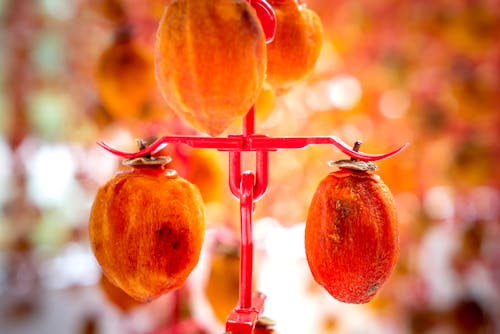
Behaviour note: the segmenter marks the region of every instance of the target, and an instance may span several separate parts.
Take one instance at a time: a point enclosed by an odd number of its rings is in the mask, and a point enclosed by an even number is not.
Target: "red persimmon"
[[[399,252],[399,242],[396,211],[392,195],[389,189],[382,181],[378,175],[368,172],[343,168],[331,173],[321,181],[314,195],[308,211],[305,233],[305,247],[308,264],[315,281],[322,286],[337,300],[348,303],[365,303],[370,301],[392,272],[396,264]]]
[[[181,287],[198,262],[204,238],[205,224],[205,215],[202,197],[199,191],[193,184],[178,176],[175,170],[156,165],[138,164],[128,171],[118,174],[98,190],[90,215],[89,230],[91,247],[104,273],[110,281],[135,299],[142,302],[151,300],[163,294]]]

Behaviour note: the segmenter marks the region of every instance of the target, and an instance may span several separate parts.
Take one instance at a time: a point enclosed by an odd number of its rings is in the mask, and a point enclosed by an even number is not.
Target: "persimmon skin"
[[[166,170],[161,167],[143,166],[117,175],[98,190],[91,210],[89,226],[89,235],[92,250],[104,273],[110,281],[136,300],[144,302],[153,300],[161,295],[181,287],[198,262],[204,238],[205,224],[205,213],[201,195],[196,187],[176,174],[173,170]]]
[[[393,197],[388,188],[377,175],[368,172],[342,169],[331,173],[321,181],[314,195],[309,208],[305,231],[305,243],[306,257],[312,274],[316,282],[325,288],[332,297],[344,303],[366,303],[370,301],[392,272],[397,262],[399,250],[398,222]]]
[[[285,92],[291,88],[309,75],[313,70],[320,53],[323,41],[323,30],[321,20],[317,14],[295,0],[268,0],[269,4],[272,5],[275,11],[277,20],[277,30],[273,41],[267,45],[267,73],[266,80],[279,92]]]
[[[158,86],[167,104],[183,119],[195,128],[212,136],[218,135],[225,131],[233,121],[244,116],[255,102],[263,85],[266,66],[266,51],[264,31],[255,11],[246,0],[177,0],[170,3],[166,8],[159,25],[155,45],[155,61]]]

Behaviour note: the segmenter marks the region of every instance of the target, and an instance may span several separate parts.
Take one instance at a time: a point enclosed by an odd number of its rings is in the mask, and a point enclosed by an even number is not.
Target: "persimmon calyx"
[[[372,161],[366,161],[347,159],[342,159],[344,160],[330,161],[329,160],[328,165],[333,167],[334,166],[341,168],[349,169],[353,170],[362,171],[373,171],[377,170],[377,165]]]
[[[163,156],[153,157],[147,156],[143,156],[141,157],[131,158],[123,160],[123,165],[134,167],[148,166],[153,167],[157,166],[160,167],[165,165],[171,162],[172,158],[169,156]]]

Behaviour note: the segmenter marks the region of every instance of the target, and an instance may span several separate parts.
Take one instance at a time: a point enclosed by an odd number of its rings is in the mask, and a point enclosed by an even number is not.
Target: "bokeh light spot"
[[[361,86],[359,82],[355,77],[348,75],[339,75],[330,80],[329,85],[329,98],[332,105],[337,108],[343,110],[348,110],[354,107],[358,103],[361,98],[362,94],[362,90]]]
[[[33,202],[42,207],[49,207],[62,205],[66,195],[74,179],[76,167],[71,153],[67,147],[62,145],[43,145],[35,152],[27,164],[28,180],[28,193],[29,197]]]
[[[402,117],[407,111],[410,105],[410,96],[408,92],[404,90],[400,89],[392,89],[394,90],[389,90],[383,93],[380,99],[379,104],[379,109],[382,115],[386,116],[385,117],[393,119]]]

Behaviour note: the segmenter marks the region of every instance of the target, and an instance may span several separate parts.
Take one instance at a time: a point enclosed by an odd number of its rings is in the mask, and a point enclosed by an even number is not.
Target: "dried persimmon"
[[[256,101],[262,87],[265,75],[266,59],[265,34],[255,11],[247,1],[235,0],[177,0],[169,4],[166,8],[159,25],[155,44],[156,74],[159,88],[167,104],[184,120],[195,128],[212,136],[221,134],[233,121],[244,116]]]
[[[158,165],[138,164],[130,170],[118,174],[98,190],[91,210],[89,228],[91,246],[95,256],[108,279],[138,301],[149,301],[163,294],[180,288],[198,262],[204,238],[205,224],[205,215],[203,202],[200,192],[193,184],[178,176],[175,171]]]
[[[229,314],[238,303],[239,291],[239,283],[240,261],[239,248],[233,248],[226,246],[226,250],[221,244],[212,256],[205,291],[207,299],[211,306],[215,316],[219,321],[224,322]]]
[[[266,79],[277,91],[286,91],[302,80],[312,72],[321,51],[323,39],[323,30],[320,18],[315,12],[307,8],[304,4],[300,4],[295,0],[268,0],[269,4],[273,7],[276,14],[277,24],[276,33],[272,42],[267,45],[267,74]]]
[[[308,264],[315,281],[322,286],[337,300],[348,303],[365,303],[371,300],[392,272],[396,264],[399,252],[398,225],[394,201],[390,190],[382,181],[379,176],[370,172],[343,168],[331,173],[321,181],[315,192],[308,211],[305,233],[305,247]]]
[[[135,43],[131,33],[127,31],[123,31],[118,33],[113,43],[106,48],[100,56],[98,60],[95,76],[96,87],[104,109],[116,120],[129,120],[137,118],[147,110],[155,84],[153,55],[137,43]]]

